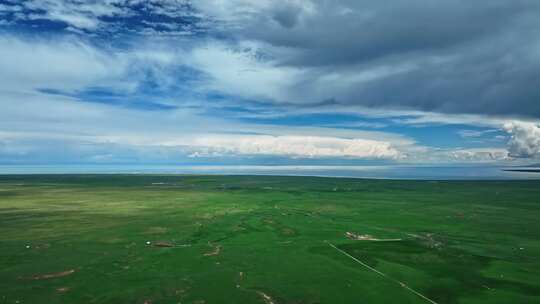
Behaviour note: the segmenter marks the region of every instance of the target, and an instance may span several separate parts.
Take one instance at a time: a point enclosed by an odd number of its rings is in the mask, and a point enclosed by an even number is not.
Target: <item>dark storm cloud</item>
[[[486,36],[496,35],[510,26],[518,27],[522,18],[532,19],[532,26],[539,24],[535,20],[539,15],[532,12],[540,7],[537,1],[432,1],[426,0],[356,1],[316,1],[315,12],[303,11],[297,6],[276,2],[273,12],[279,12],[279,19],[274,16],[283,27],[275,26],[264,18],[255,17],[253,21],[257,26],[246,26],[239,34],[250,39],[259,39],[270,43],[275,46],[281,46],[302,49],[302,53],[286,60],[288,64],[313,65],[347,63],[370,60],[388,55],[409,52],[444,49],[459,44],[481,39]],[[284,22],[280,20],[297,20],[301,18],[303,23],[293,27],[295,21]]]
[[[438,1],[420,0],[368,1],[339,1],[299,1],[275,2],[271,8],[243,20],[245,25],[231,33],[238,39],[263,41],[278,65],[308,70],[305,80],[299,81],[298,90],[304,93],[304,103],[317,104],[324,100],[334,100],[340,104],[351,104],[375,107],[399,108],[450,113],[468,113],[540,117],[540,34],[540,1],[517,1]],[[365,81],[354,81],[354,75],[382,66],[395,66],[409,64],[414,68]],[[329,73],[339,75],[334,82],[320,83],[312,80]],[[310,95],[304,92],[319,92],[324,83],[325,93]]]
[[[360,97],[362,103],[371,107],[390,105],[395,106],[414,107],[422,110],[452,113],[472,113],[502,115],[510,114],[540,117],[540,66],[539,57],[530,53],[523,42],[518,40],[514,49],[504,48],[492,49],[488,42],[477,50],[467,46],[455,51],[456,55],[446,62],[437,62],[424,64],[410,71],[399,73],[360,85],[352,87],[340,97],[348,100],[354,100]]]
[[[292,5],[285,5],[276,7],[273,13],[272,18],[285,28],[289,29],[293,27],[297,24],[301,11],[300,7]]]

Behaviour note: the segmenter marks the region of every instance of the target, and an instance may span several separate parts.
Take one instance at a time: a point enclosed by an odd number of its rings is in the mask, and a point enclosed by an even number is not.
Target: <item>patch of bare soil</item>
[[[398,238],[394,239],[382,239],[376,238],[368,234],[360,235],[362,234],[357,234],[350,232],[346,232],[345,235],[348,239],[362,241],[400,241],[403,240]]]
[[[241,285],[239,285],[243,282],[244,276],[244,272],[239,272],[238,280],[236,286],[236,288],[241,288]]]
[[[69,269],[71,270],[61,271],[63,272],[51,273],[47,274],[35,275],[32,277],[34,280],[38,280],[55,278],[67,276],[72,274],[77,270],[73,269]]]
[[[423,234],[408,234],[408,235],[418,239],[425,245],[430,248],[437,249],[441,249],[444,245],[445,244],[441,241],[437,240],[437,237],[432,233],[427,233]]]
[[[276,304],[276,303],[273,299],[272,297],[265,293],[260,291],[257,291],[257,292],[263,299],[266,304]]]
[[[243,221],[242,223],[239,223],[234,226],[233,230],[236,231],[243,231],[248,230],[242,225],[244,225]]]
[[[165,241],[160,241],[153,243],[153,246],[156,247],[175,247],[175,245],[173,243]]]
[[[360,235],[362,234],[357,234],[350,232],[345,232],[345,236],[350,239],[353,240],[373,240],[374,238],[374,237],[368,234]]]
[[[220,245],[216,245],[218,246],[215,246],[213,251],[205,253],[204,256],[212,256],[219,255],[221,250],[221,246]]]
[[[296,231],[290,228],[286,227],[284,228],[282,228],[280,232],[282,232],[280,233],[286,236],[289,236],[296,235]]]
[[[44,243],[42,244],[38,244],[33,247],[36,249],[41,250],[50,248],[52,246],[48,243]]]

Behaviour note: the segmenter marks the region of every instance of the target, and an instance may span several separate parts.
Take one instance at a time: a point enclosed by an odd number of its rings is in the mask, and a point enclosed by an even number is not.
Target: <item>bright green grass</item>
[[[213,176],[55,175],[51,176],[0,176],[0,303],[266,303],[429,303],[392,280],[400,281],[438,303],[540,303],[540,181],[472,182],[399,181],[293,177]],[[346,231],[382,238],[402,238],[396,242],[353,241],[343,236]],[[386,278],[370,270],[332,247],[327,241],[391,278]],[[186,247],[160,248],[146,245],[146,241],[165,241]],[[60,277],[35,279],[36,276],[57,273],[74,269],[74,273]],[[220,246],[219,255],[204,256]]]

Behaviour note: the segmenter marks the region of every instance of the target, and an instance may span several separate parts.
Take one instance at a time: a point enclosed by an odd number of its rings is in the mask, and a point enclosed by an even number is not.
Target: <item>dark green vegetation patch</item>
[[[296,177],[107,175],[44,175],[40,176],[0,176],[0,303],[382,303],[429,303],[404,285],[438,303],[540,303],[540,181],[451,182],[344,179]]]

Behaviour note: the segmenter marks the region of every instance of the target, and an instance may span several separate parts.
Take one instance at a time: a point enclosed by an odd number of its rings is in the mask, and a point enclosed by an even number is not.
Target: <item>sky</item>
[[[292,165],[446,164],[527,165],[540,163],[540,2],[536,0],[455,0],[451,1],[409,0],[368,1],[362,0],[95,0],[0,0],[0,164],[181,164]]]

